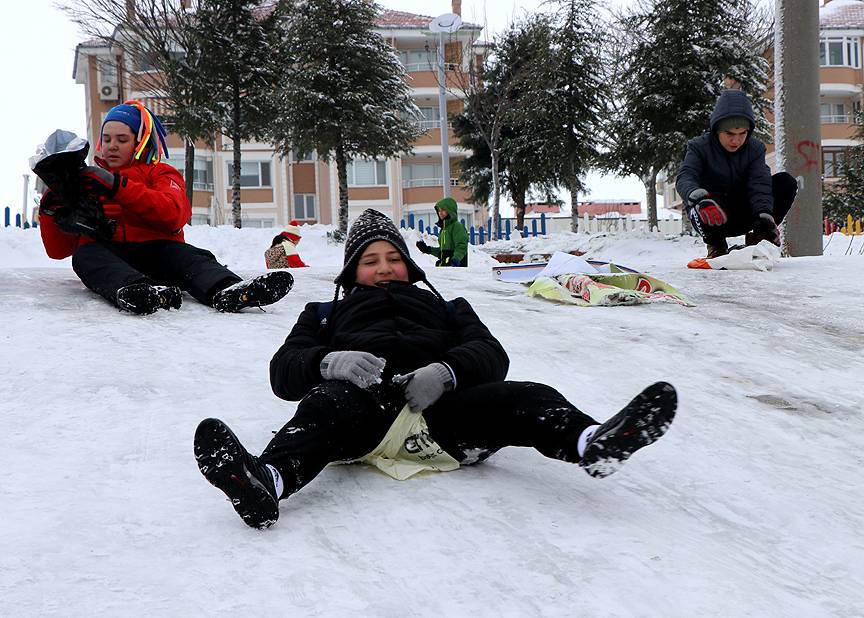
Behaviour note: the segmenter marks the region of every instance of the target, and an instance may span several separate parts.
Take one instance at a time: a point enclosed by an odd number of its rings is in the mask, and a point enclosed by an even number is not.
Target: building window
[[[271,187],[270,168],[270,161],[241,161],[241,165],[240,186],[246,188],[264,188]],[[233,163],[227,163],[227,186],[231,188],[233,181]]]
[[[295,194],[294,199],[294,219],[301,220],[316,220],[315,209],[315,194]]]
[[[386,161],[368,160],[356,160],[349,163],[347,167],[348,186],[387,186]]]
[[[247,228],[270,228],[275,226],[274,219],[270,218],[246,218],[241,215],[242,227]]]
[[[403,184],[404,188],[431,186],[442,186],[442,165],[439,163],[413,163],[411,164],[404,164],[402,168]]]
[[[828,37],[820,40],[820,66],[844,66],[856,68],[860,68],[860,39],[851,37]]]
[[[845,161],[845,149],[841,148],[822,148],[823,172],[824,178],[835,178],[843,175],[843,165]]]
[[[203,158],[195,157],[193,165],[193,190],[204,191],[213,191],[213,165],[212,160]],[[165,161],[172,164],[183,175],[185,181],[185,158],[169,159]]]
[[[292,161],[297,162],[310,162],[315,161],[314,152],[304,153],[300,151],[296,148],[292,148]]]
[[[193,214],[189,223],[191,225],[210,225],[210,218],[208,215],[200,214]]]

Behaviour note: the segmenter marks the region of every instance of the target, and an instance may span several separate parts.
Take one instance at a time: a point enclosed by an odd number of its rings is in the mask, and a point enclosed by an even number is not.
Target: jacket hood
[[[712,134],[717,132],[717,124],[723,119],[736,116],[743,116],[749,120],[751,134],[755,128],[755,117],[752,106],[747,96],[743,91],[737,90],[724,90],[721,94],[716,103],[710,118],[710,125]]]
[[[456,221],[458,217],[457,206],[457,202],[452,198],[448,197],[440,200],[434,206],[447,211],[451,220]]]

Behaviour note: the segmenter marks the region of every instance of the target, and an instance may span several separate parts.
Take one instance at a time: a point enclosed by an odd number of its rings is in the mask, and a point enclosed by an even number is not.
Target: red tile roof
[[[427,29],[429,23],[435,17],[382,8],[376,20],[376,25],[381,28]],[[463,22],[463,27],[475,30],[480,30],[481,28],[475,24]]]
[[[840,29],[851,29],[864,28],[864,1],[858,0],[832,0],[820,8],[820,27],[827,29],[837,28]]]
[[[387,9],[382,9],[376,21],[376,25],[385,28],[426,28],[434,17]]]

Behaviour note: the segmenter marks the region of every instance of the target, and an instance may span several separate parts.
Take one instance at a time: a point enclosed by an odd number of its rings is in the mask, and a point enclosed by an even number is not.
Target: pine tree
[[[404,71],[393,50],[375,30],[376,6],[365,0],[318,0],[299,5],[286,30],[286,47],[293,61],[283,64],[275,99],[281,110],[270,130],[271,140],[284,155],[296,148],[302,152],[316,152],[324,160],[336,160],[339,192],[338,231],[344,235],[347,230],[348,208],[347,163],[352,159],[390,158],[409,151],[419,131],[413,121],[419,116],[419,110],[411,98]]]
[[[607,161],[610,168],[625,175],[636,174],[646,187],[649,227],[657,226],[656,183],[658,174],[675,166],[683,155],[687,140],[709,129],[709,118],[727,75],[737,81],[754,102],[760,128],[766,126],[762,116],[768,102],[762,97],[767,79],[767,63],[753,46],[754,30],[760,25],[747,19],[752,13],[752,0],[644,0],[633,12],[620,18],[612,32],[622,33],[622,38],[615,39],[609,61],[620,70],[614,82],[619,90],[613,119],[609,126],[611,146]]]
[[[241,142],[264,137],[276,113],[272,93],[276,79],[276,67],[291,60],[285,56],[283,43],[285,18],[291,6],[285,2],[271,2],[267,0],[199,0],[196,15],[197,44],[201,54],[200,72],[210,85],[209,110],[222,128],[222,133],[233,142],[232,209],[234,227],[242,227],[240,186],[241,166]]]
[[[515,24],[499,36],[494,43],[496,63],[486,74],[484,88],[477,96],[469,98],[465,109],[453,120],[454,132],[462,147],[472,153],[461,162],[462,181],[472,189],[471,203],[487,203],[493,191],[492,156],[489,144],[473,120],[485,110],[494,109],[496,92],[506,92],[507,100],[503,106],[507,113],[503,115],[498,143],[497,178],[502,190],[509,194],[515,208],[517,228],[523,227],[526,198],[530,188],[534,185],[544,192],[550,192],[555,179],[538,148],[535,135],[536,125],[531,121],[537,110],[537,85],[531,77],[545,61],[551,38],[548,18],[541,17]],[[502,78],[511,80],[510,84],[498,82]]]
[[[601,21],[597,13],[594,0],[558,0],[554,23],[543,16],[532,17],[538,50],[530,74],[532,90],[523,108],[525,115],[521,135],[526,139],[520,146],[519,159],[527,163],[534,169],[535,177],[545,179],[567,189],[571,195],[572,231],[578,231],[577,195],[585,190],[584,178],[590,166],[596,162],[602,141],[603,110],[612,93],[604,77],[601,47]]]

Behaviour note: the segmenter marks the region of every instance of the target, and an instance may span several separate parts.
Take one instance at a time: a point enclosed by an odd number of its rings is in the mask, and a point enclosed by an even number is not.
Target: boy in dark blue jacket
[[[718,99],[710,119],[710,131],[688,142],[686,154],[677,174],[676,189],[684,202],[684,208],[695,229],[703,238],[707,246],[709,259],[728,253],[726,238],[745,234],[745,245],[754,245],[765,239],[780,246],[779,225],[790,209],[797,192],[797,182],[787,171],[772,175],[765,159],[766,149],[763,143],[752,135],[755,125],[755,118],[752,107],[745,93],[739,90],[724,90]]]
[[[278,501],[290,497],[313,479],[330,462],[361,459],[377,447],[406,403],[412,412],[423,412],[430,438],[461,465],[476,464],[504,446],[531,446],[547,457],[580,464],[591,477],[609,476],[635,451],[656,441],[670,427],[677,404],[675,388],[663,381],[650,386],[603,425],[577,409],[556,390],[540,383],[504,381],[510,363],[506,352],[463,297],[445,302],[411,258],[401,234],[385,214],[366,209],[352,226],[346,239],[344,268],[337,278],[336,298],[330,303],[309,302],[270,365],[271,386],[279,398],[299,402],[295,416],[277,433],[259,457],[251,456],[223,421],[211,418],[200,422],[193,445],[199,469],[208,481],[226,494],[245,523],[253,528],[269,528],[279,517]],[[413,285],[422,280],[430,290]]]

